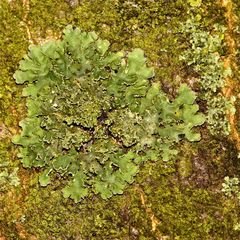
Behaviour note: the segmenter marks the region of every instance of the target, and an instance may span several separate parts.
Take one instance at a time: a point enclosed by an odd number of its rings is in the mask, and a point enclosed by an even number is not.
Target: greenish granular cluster
[[[0,168],[4,167],[4,170],[0,172],[0,191],[6,191],[9,186],[7,185],[10,184],[12,186],[18,186],[20,183],[19,179],[17,175],[18,169],[17,167],[13,169],[11,173],[7,170],[7,166],[9,165],[0,165]]]
[[[3,125],[9,128],[16,124],[17,126],[18,119],[17,114],[21,114],[18,112],[21,107],[15,108],[20,101],[20,95],[18,91],[18,88],[14,82],[12,76],[27,47],[28,44],[25,38],[26,36],[22,30],[22,26],[19,21],[20,13],[16,11],[13,11],[11,7],[7,1],[2,1],[0,7],[0,40],[1,38],[0,45],[0,57],[1,61],[0,68],[0,113],[1,111],[0,121],[1,129]],[[15,105],[11,104],[14,100]],[[10,26],[14,26],[13,28]]]
[[[227,118],[227,112],[234,112],[235,110],[230,100],[225,97],[222,93],[222,89],[225,85],[225,78],[231,75],[231,68],[225,69],[223,60],[221,58],[221,54],[223,50],[223,42],[225,29],[223,26],[215,24],[211,32],[203,30],[201,27],[201,15],[196,15],[195,17],[191,16],[182,27],[182,32],[186,34],[189,38],[190,48],[184,51],[184,52],[181,56],[181,60],[185,61],[188,66],[192,66],[193,70],[198,74],[198,83],[201,90],[201,94],[200,98],[206,101],[207,107],[207,119],[208,127],[211,133],[216,136],[225,135],[229,135],[230,131],[230,124]]]
[[[240,191],[239,182],[239,178],[235,177],[230,178],[229,176],[228,176],[224,178],[224,182],[222,184],[222,188],[221,190],[228,199],[233,198],[237,199],[239,205],[240,201]],[[233,227],[234,231],[239,232],[240,230],[240,224],[239,220],[237,221],[236,221]]]
[[[202,0],[188,0],[188,4],[189,3],[191,7],[198,7],[202,4]]]
[[[224,183],[222,185],[222,192],[228,197],[233,197],[231,196],[236,195],[239,200],[240,200],[239,182],[239,179],[236,177],[231,178],[227,176],[227,177],[224,178]]]
[[[160,90],[160,84],[148,81],[154,76],[153,69],[146,66],[144,55],[142,49],[136,49],[126,55],[122,52],[113,53],[107,50],[110,44],[107,40],[101,40],[94,32],[86,33],[68,26],[64,31],[63,40],[52,41],[39,46],[31,46],[28,54],[20,63],[20,69],[15,72],[14,77],[19,85],[28,82],[22,94],[27,97],[28,117],[19,123],[22,129],[21,135],[15,136],[14,142],[22,146],[19,156],[22,160],[24,167],[40,167],[46,169],[39,178],[41,186],[45,186],[50,183],[52,172],[57,172],[63,177],[71,180],[63,190],[64,197],[70,197],[77,202],[82,198],[90,194],[89,187],[93,189],[93,193],[100,193],[102,198],[106,199],[115,194],[121,194],[127,183],[132,183],[134,177],[139,170],[139,163],[148,160],[169,159],[178,152],[171,147],[185,136],[188,141],[200,141],[200,134],[195,132],[191,129],[204,123],[204,118],[202,114],[198,114],[199,107],[194,102],[197,96],[184,84],[180,86],[178,95],[175,100],[169,101],[166,95]]]
[[[14,186],[16,186],[15,187],[20,185],[20,180],[18,176],[18,170],[19,168],[17,167],[18,163],[17,162],[13,162],[14,147],[12,143],[11,142],[11,134],[6,125],[2,123],[0,126],[0,141],[1,139],[0,148],[0,193],[4,193],[6,192]]]
[[[15,153],[15,148],[11,142],[12,134],[17,133],[13,126],[17,126],[23,108],[21,104],[21,94],[18,88],[14,82],[12,76],[28,44],[25,38],[26,34],[22,30],[22,26],[19,20],[22,8],[18,5],[18,11],[14,8],[18,4],[15,2],[10,5],[8,1],[3,0],[0,4],[0,63],[1,61],[0,68],[0,194],[6,192],[14,186],[19,185],[19,180],[17,174],[18,164],[17,162],[13,162]]]

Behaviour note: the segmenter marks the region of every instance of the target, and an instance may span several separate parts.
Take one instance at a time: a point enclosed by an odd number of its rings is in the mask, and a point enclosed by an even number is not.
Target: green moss
[[[176,177],[176,171],[174,163],[161,164],[150,163],[142,169],[141,174],[137,178],[136,184],[128,188],[124,195],[120,197],[113,197],[110,201],[105,201],[95,196],[84,200],[81,204],[74,204],[68,201],[62,201],[61,193],[55,185],[44,189],[38,187],[37,180],[33,182],[25,200],[25,222],[22,224],[28,233],[36,236],[40,239],[47,239],[51,237],[54,239],[69,238],[98,239],[124,239],[128,237],[137,238],[141,236],[144,239],[157,239],[157,236],[168,236],[172,239],[208,239],[213,236],[216,239],[231,237],[231,239],[237,239],[238,234],[232,230],[234,223],[237,222],[239,211],[234,201],[226,201],[224,197],[219,193],[211,193],[209,190],[188,185],[180,181]],[[151,209],[152,212],[159,221],[156,231],[152,231],[152,224],[151,215],[147,209]],[[143,205],[141,201],[141,192],[144,196],[146,205]]]
[[[221,193],[214,193],[206,189],[191,186],[191,182],[187,183],[183,181],[179,181],[174,173],[170,175],[156,174],[156,172],[152,174],[151,181],[148,176],[147,178],[141,177],[141,182],[145,183],[142,187],[143,192],[145,192],[148,202],[148,206],[151,206],[156,218],[160,220],[157,228],[162,234],[162,236],[168,236],[172,239],[177,239],[178,236],[181,239],[208,239],[212,237],[215,239],[220,239],[230,237],[233,239],[237,239],[238,234],[232,230],[233,224],[238,218],[239,208],[236,208],[236,203],[232,202],[227,207],[225,201]],[[161,172],[155,165],[156,171]]]
[[[0,50],[0,60],[1,64],[0,69],[0,109],[1,113],[0,120],[0,125],[4,124],[8,126],[16,126],[18,117],[20,114],[21,108],[19,109],[18,105],[20,101],[19,98],[19,90],[16,86],[13,80],[12,76],[17,66],[19,61],[25,53],[28,43],[26,40],[26,35],[25,30],[20,21],[21,17],[21,9],[17,3],[11,5],[6,1],[2,1],[0,7]]]
[[[40,189],[39,190],[35,184],[35,189],[30,192],[26,200],[26,207],[27,207],[25,227],[30,234],[34,234],[41,239],[48,239],[51,235],[55,239],[60,239],[64,237],[76,239],[80,237],[84,239],[92,238],[101,239],[113,239],[111,238],[123,239],[129,235],[130,209],[129,202],[125,202],[124,198],[121,199],[113,197],[109,206],[109,202],[93,197],[92,199],[84,200],[80,205],[72,204],[68,201],[64,203],[62,200],[61,193],[55,190],[51,195],[48,190]],[[144,211],[140,214],[144,216]],[[42,215],[38,215],[40,211]]]
[[[178,172],[180,176],[180,177],[184,178],[188,177],[192,174],[193,170],[193,164],[191,160],[191,153],[187,148],[191,148],[190,144],[185,144],[187,145],[185,149],[185,147],[183,147],[181,148],[182,154],[177,157],[179,158],[178,165]]]
[[[16,128],[18,124],[18,119],[21,118],[23,108],[21,103],[20,96],[21,89],[17,87],[12,77],[12,75],[17,67],[19,61],[22,57],[26,50],[28,43],[26,39],[26,35],[25,30],[21,23],[22,13],[21,1],[16,1],[10,4],[6,1],[1,1],[0,6],[0,60],[1,64],[0,65],[0,174],[8,173],[8,176],[1,183],[5,185],[0,186],[0,200],[1,204],[0,209],[0,236],[8,235],[10,239],[18,239],[18,235],[16,230],[16,226],[14,222],[15,216],[19,208],[15,201],[12,201],[13,193],[12,180],[11,175],[18,165],[18,161],[16,161],[16,150],[11,141],[11,136],[17,132]],[[18,187],[16,191],[20,188]]]
[[[14,152],[14,148],[12,144],[10,139],[12,134],[16,133],[15,129],[18,124],[18,120],[21,116],[23,108],[21,104],[20,95],[20,89],[16,85],[12,77],[13,74],[17,66],[19,61],[22,57],[26,50],[28,43],[26,40],[26,35],[22,26],[20,22],[21,14],[21,9],[20,5],[16,2],[11,5],[6,1],[2,1],[0,7],[0,63],[1,61],[0,68],[0,140],[1,138],[0,147],[0,164],[5,163],[5,164],[13,158]]]
[[[20,193],[22,197],[20,202],[22,214],[18,214],[19,210],[18,203],[9,201],[12,195],[0,195],[0,236],[4,235],[10,239],[20,239],[16,226],[16,222],[20,222],[21,216],[25,214],[25,220],[22,224],[27,233],[37,236],[39,240],[52,239],[133,239],[147,240],[167,236],[171,239],[238,239],[238,233],[233,231],[233,225],[238,222],[239,208],[236,203],[231,199],[227,201],[220,193],[221,183],[225,174],[237,174],[238,163],[235,157],[236,150],[224,139],[216,141],[209,137],[204,130],[202,141],[198,144],[185,145],[177,160],[183,163],[184,177],[179,177],[175,163],[149,163],[140,170],[141,174],[137,177],[135,185],[129,187],[123,196],[113,197],[110,201],[105,201],[94,196],[77,205],[63,200],[60,191],[60,181],[56,180],[54,184],[46,188],[39,188],[36,176],[31,176],[31,183],[26,183]],[[38,43],[53,36],[57,37],[64,27],[70,23],[88,31],[95,30],[102,38],[107,39],[112,43],[111,50],[116,51],[123,48],[130,50],[134,47],[140,47],[145,51],[151,65],[157,67],[156,76],[163,84],[165,91],[174,95],[176,86],[192,73],[178,61],[178,56],[186,45],[184,37],[178,33],[180,22],[184,22],[187,17],[188,6],[184,0],[174,0],[148,1],[144,0],[134,1],[111,0],[81,1],[79,6],[72,8],[63,0],[32,1],[28,18],[30,31],[34,42]],[[22,1],[18,0],[10,4],[6,1],[1,1],[0,16],[0,36],[1,86],[1,121],[14,132],[19,119],[22,119],[23,100],[18,100],[22,89],[14,84],[12,74],[18,68],[17,64],[26,51],[28,44],[26,30],[21,23],[23,16]],[[211,30],[213,23],[225,24],[223,9],[218,6],[211,0],[206,0],[197,10],[205,19],[203,23],[205,28]],[[0,155],[3,161],[11,161],[15,159],[16,152],[8,139],[1,141]],[[156,231],[152,231],[152,222],[147,212],[146,208],[150,208],[160,222]],[[203,175],[196,166],[199,161],[209,174]],[[141,189],[145,195],[147,207],[142,204],[140,194],[137,189]],[[184,168],[187,164],[190,159],[192,167],[187,172]],[[28,175],[25,170],[23,175]]]

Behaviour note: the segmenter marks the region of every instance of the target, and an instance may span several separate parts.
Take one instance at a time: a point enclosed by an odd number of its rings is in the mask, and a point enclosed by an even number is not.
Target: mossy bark
[[[180,26],[187,19],[190,8],[185,0],[161,0],[157,1],[141,0],[126,1],[118,0],[75,1],[53,0],[40,1],[34,0],[15,0],[9,1],[3,0],[0,4],[0,80],[1,85],[0,94],[0,163],[9,162],[8,169],[20,166],[19,175],[22,184],[14,188],[9,185],[8,189],[0,192],[0,239],[37,239],[41,240],[50,239],[110,239],[137,239],[141,240],[160,239],[239,239],[239,233],[233,230],[233,226],[240,221],[238,202],[234,199],[227,200],[221,192],[221,184],[225,175],[236,176],[239,168],[235,145],[227,139],[213,139],[207,130],[202,128],[202,140],[197,143],[180,142],[179,147],[180,152],[175,161],[165,163],[160,159],[156,162],[150,162],[142,166],[141,170],[134,183],[122,195],[116,196],[106,201],[97,196],[90,197],[77,204],[63,198],[61,194],[61,184],[58,179],[49,187],[39,187],[37,170],[27,170],[22,168],[17,157],[17,149],[11,142],[11,137],[19,131],[18,124],[19,120],[23,118],[25,113],[25,101],[21,96],[21,87],[15,84],[12,75],[18,67],[18,63],[26,52],[30,43],[38,44],[48,39],[60,37],[62,29],[69,24],[75,25],[87,31],[94,30],[103,38],[111,41],[111,50],[116,51],[121,49],[128,50],[139,47],[144,50],[149,60],[148,64],[155,67],[157,81],[162,82],[162,89],[173,97],[180,82],[188,82],[192,73],[179,59],[181,52],[188,47],[187,41],[179,31]],[[210,30],[214,23],[227,24],[224,14],[225,9],[213,1],[207,0],[195,11],[202,15],[203,25]],[[235,31],[237,37],[240,33]]]

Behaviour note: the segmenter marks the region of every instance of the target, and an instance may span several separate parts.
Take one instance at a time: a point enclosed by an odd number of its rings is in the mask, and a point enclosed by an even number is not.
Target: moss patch
[[[141,169],[134,185],[130,186],[123,196],[114,197],[110,201],[105,201],[94,196],[84,200],[81,204],[74,204],[70,201],[62,199],[60,191],[60,181],[46,188],[40,188],[37,183],[37,174],[33,172],[31,178],[28,171],[21,169],[18,175],[21,177],[22,187],[0,194],[0,237],[4,236],[8,239],[123,239],[159,239],[165,237],[169,239],[239,239],[237,231],[233,231],[233,225],[238,222],[239,208],[234,199],[226,200],[220,192],[222,180],[225,174],[236,175],[238,166],[234,147],[224,139],[215,140],[208,136],[208,132],[203,131],[203,140],[197,144],[189,144],[181,143],[179,147],[182,151],[175,162],[165,164],[160,160],[156,163],[149,163]],[[28,35],[24,23],[28,25],[33,42],[38,43],[50,38],[58,38],[63,28],[70,23],[87,31],[94,30],[103,38],[111,41],[111,50],[115,51],[121,49],[130,50],[134,47],[140,47],[145,51],[151,65],[155,66],[157,79],[162,82],[163,88],[169,95],[174,95],[176,87],[180,82],[184,82],[190,74],[187,67],[183,66],[178,57],[182,50],[187,47],[185,39],[179,32],[179,27],[188,17],[189,7],[184,0],[136,1],[109,0],[103,1],[97,0],[93,2],[83,0],[74,7],[62,0],[30,1],[30,7],[26,19],[23,19],[26,9],[20,0],[10,2],[1,0],[0,7],[0,58],[1,64],[0,68],[1,88],[0,92],[1,128],[5,128],[5,135],[1,134],[0,161],[9,161],[11,166],[19,165],[16,159],[16,150],[10,142],[11,135],[18,131],[18,122],[24,115],[24,99],[20,99],[21,87],[15,85],[12,75],[17,68],[18,62],[26,52],[28,44]],[[215,22],[225,24],[223,10],[214,1],[208,0],[195,11],[205,18],[203,25],[210,30]],[[191,168],[187,173],[180,176],[178,170],[177,162],[185,162],[186,158]]]

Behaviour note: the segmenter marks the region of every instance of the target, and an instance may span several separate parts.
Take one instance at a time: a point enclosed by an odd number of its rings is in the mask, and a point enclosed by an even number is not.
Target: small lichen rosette
[[[156,160],[162,157],[166,160],[177,151],[172,148],[173,143],[180,140],[180,136],[184,136],[191,141],[200,140],[200,135],[192,131],[192,127],[203,124],[204,119],[201,114],[197,114],[198,106],[194,104],[195,94],[184,84],[179,90],[179,95],[172,103],[160,90],[159,83],[151,83],[150,80],[154,75],[153,69],[147,67],[142,49],[136,49],[126,55],[121,52],[113,53],[109,51],[109,41],[101,40],[94,32],[86,33],[68,26],[64,31],[63,39],[46,43],[40,46],[31,46],[28,54],[20,63],[19,70],[15,71],[14,78],[18,84],[27,83],[22,93],[27,99],[27,117],[20,122],[21,134],[14,137],[13,142],[21,146],[19,156],[22,160],[23,166],[28,168],[35,167],[43,170],[39,177],[40,185],[47,186],[56,175],[61,176],[66,185],[62,190],[64,197],[69,197],[78,202],[84,197],[92,193],[100,193],[101,197],[105,199],[115,194],[121,194],[128,183],[132,183],[134,177],[139,170],[139,164],[147,160]]]

